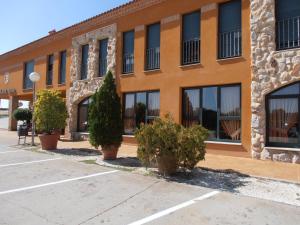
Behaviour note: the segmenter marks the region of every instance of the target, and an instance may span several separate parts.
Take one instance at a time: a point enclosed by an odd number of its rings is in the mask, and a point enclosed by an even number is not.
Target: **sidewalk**
[[[238,172],[243,174],[261,177],[264,177],[283,180],[300,183],[300,164],[294,164],[278,162],[257,160],[249,158],[236,157],[219,155],[211,154],[206,154],[206,161],[201,161],[198,165],[199,167],[208,169],[217,170],[225,170]],[[93,149],[93,148],[88,141],[75,142],[63,141],[59,141],[58,146],[59,149]],[[136,157],[136,153],[137,147],[132,145],[125,145],[123,144],[120,149],[118,155],[120,157]],[[10,132],[1,130],[1,134],[5,134],[6,136],[13,137],[17,142],[16,132]],[[36,143],[40,143],[37,137],[36,139]],[[28,138],[26,142],[30,142],[30,138]]]

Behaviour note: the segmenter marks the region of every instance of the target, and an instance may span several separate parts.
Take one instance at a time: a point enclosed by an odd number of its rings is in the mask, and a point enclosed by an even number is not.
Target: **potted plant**
[[[14,110],[13,114],[13,118],[18,121],[22,121],[23,123],[23,124],[18,126],[18,136],[26,136],[28,135],[28,131],[30,127],[30,122],[32,118],[32,112],[28,109],[19,108],[15,110]]]
[[[35,104],[34,111],[34,118],[36,125],[36,129],[40,134],[39,136],[43,150],[53,150],[57,148],[57,143],[59,138],[59,134],[60,130],[66,126],[66,120],[68,117],[68,115],[65,103],[63,99],[60,95],[60,91],[50,90],[43,90],[38,92],[37,96],[37,100]]]
[[[176,124],[169,114],[164,119],[158,118],[151,124],[142,124],[140,128],[135,133],[138,144],[138,157],[144,165],[149,166],[155,160],[157,163],[159,173],[166,175],[171,175],[175,173],[179,167],[185,169],[193,169],[199,161],[204,159],[205,153],[205,141],[208,135],[207,130],[200,125],[196,125],[189,128],[185,128],[181,125]]]
[[[122,142],[123,126],[122,118],[121,113],[121,106],[120,99],[117,93],[116,89],[115,80],[110,70],[105,77],[103,85],[100,87],[92,97],[91,102],[89,108],[89,115],[88,119],[89,129],[89,140],[91,144],[96,148],[100,146],[105,160],[111,160],[116,159],[118,150]]]

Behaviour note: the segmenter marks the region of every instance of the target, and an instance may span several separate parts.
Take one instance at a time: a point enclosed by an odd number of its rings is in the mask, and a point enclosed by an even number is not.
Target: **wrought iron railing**
[[[285,49],[296,48],[300,47],[300,16],[296,17],[294,17],[281,20],[277,21],[276,27],[277,31],[277,35],[276,40],[277,50],[281,50]]]
[[[123,72],[124,74],[128,73],[132,73],[134,68],[134,57],[133,53],[127,53],[129,54],[124,54],[123,57]]]
[[[99,76],[104,76],[106,74],[107,70],[107,61],[106,57],[105,59],[101,59],[100,57],[99,62]]]
[[[219,49],[218,58],[221,59],[236,57],[241,56],[242,48],[241,44],[242,40],[241,35],[241,30],[239,29],[237,30],[236,30],[228,32],[223,32],[219,34]]]
[[[146,50],[146,70],[150,70],[159,69],[160,67],[160,49],[158,46],[157,48],[153,48],[149,49]]]
[[[187,40],[183,41],[182,50],[182,64],[184,65],[198,63],[200,62],[200,39],[198,38],[194,38],[196,39]]]

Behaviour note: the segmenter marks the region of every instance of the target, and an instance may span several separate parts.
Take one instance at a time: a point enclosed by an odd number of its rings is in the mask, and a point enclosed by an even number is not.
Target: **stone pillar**
[[[11,131],[13,131],[17,130],[17,121],[13,119],[13,114],[14,110],[18,108],[19,98],[16,96],[10,96],[9,99],[9,125],[8,129]]]

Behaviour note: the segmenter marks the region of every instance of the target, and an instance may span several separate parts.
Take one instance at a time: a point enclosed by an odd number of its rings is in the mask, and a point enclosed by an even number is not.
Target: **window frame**
[[[146,36],[145,53],[145,60],[144,67],[145,71],[158,70],[160,69],[160,65],[161,57],[160,59],[161,49],[161,21],[150,24],[146,26]],[[156,67],[150,67],[148,64],[148,58],[147,51],[152,48],[149,48],[149,41],[150,39],[149,32],[150,34],[149,29],[151,26],[156,26],[154,25],[159,25],[159,43],[158,47],[154,47],[159,49],[158,62],[158,66]]]
[[[60,50],[59,57],[59,75],[58,84],[61,85],[65,85],[66,81],[67,64],[67,50],[62,50],[61,52]],[[62,60],[63,62],[63,57],[65,58],[64,61],[64,67],[62,62]]]
[[[145,120],[145,124],[147,124],[147,121],[150,119],[154,119],[160,116],[148,116],[148,111],[149,93],[159,93],[159,103],[160,103],[160,95],[160,90],[152,90],[148,91],[143,91],[131,92],[127,92],[123,93],[123,102],[122,111],[123,109],[122,116],[123,120],[126,119],[132,119],[132,117],[127,117],[125,116],[126,104],[126,95],[134,94],[134,108],[136,107],[137,101],[137,94],[140,93],[145,93],[146,95],[146,104]],[[126,133],[124,128],[124,131],[123,131],[125,135],[132,135],[135,133]],[[160,104],[159,105],[159,110],[161,110],[161,104]],[[136,116],[135,113],[133,119],[136,119]],[[137,127],[135,123],[135,130],[136,128]]]
[[[134,64],[135,56],[134,58],[135,44],[135,30],[134,29],[130,30],[122,32],[122,69],[121,67],[122,71],[121,74],[127,75],[125,74],[130,74],[134,73],[134,68],[135,62]],[[126,53],[125,50],[125,34],[127,33],[131,33],[129,32],[133,32],[133,47],[132,58],[133,56],[132,60],[133,60],[132,66],[132,70],[130,71],[125,71],[124,65],[125,55],[130,53]]]
[[[289,84],[274,90],[273,91],[266,95],[265,100],[266,123],[266,139],[265,141],[266,147],[271,147],[300,148],[300,141],[296,144],[291,144],[282,143],[270,142],[270,132],[269,130],[270,126],[269,122],[270,116],[270,109],[269,104],[270,100],[275,99],[289,99],[293,98],[298,100],[298,114],[300,115],[300,81],[296,81],[298,82],[293,82]],[[299,94],[287,94],[275,95],[273,96],[271,95],[278,91],[289,87],[298,83],[299,83]],[[300,117],[298,119],[298,128],[300,132]],[[300,133],[299,136],[300,138]]]
[[[83,100],[78,103],[77,108],[77,132],[81,132],[83,133],[88,132],[88,130],[86,131],[81,131],[80,128],[80,107],[84,107],[87,108],[87,113],[89,110],[89,105],[91,102],[91,97],[93,96],[90,96],[83,99]],[[82,103],[87,100],[88,100],[88,104],[84,106],[82,106]],[[87,122],[88,120],[88,112],[87,114]]]
[[[216,85],[211,85],[192,87],[186,87],[182,88],[181,109],[181,124],[184,125],[184,108],[185,106],[184,91],[189,90],[199,90],[199,115],[197,116],[198,120],[198,124],[202,125],[203,123],[203,89],[205,88],[209,88],[216,87],[217,89],[217,115],[216,138],[209,139],[209,141],[218,142],[239,143],[243,142],[242,141],[242,84],[240,83],[232,83],[234,84]],[[239,100],[240,112],[240,116],[221,116],[221,88],[225,88],[228,87],[239,87],[240,101]],[[223,139],[220,138],[220,133],[221,129],[220,126],[220,122],[225,119],[224,118],[232,120],[240,120],[241,127],[240,136],[240,140],[236,141],[235,140]]]

